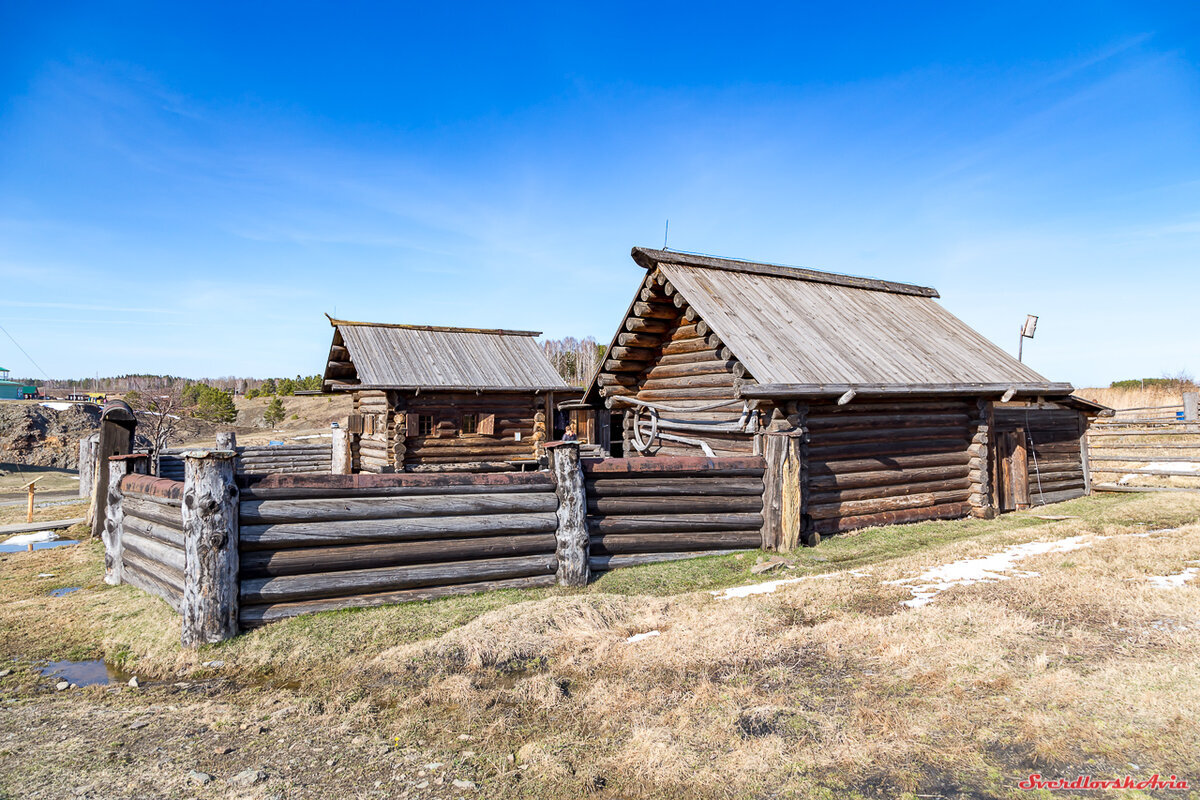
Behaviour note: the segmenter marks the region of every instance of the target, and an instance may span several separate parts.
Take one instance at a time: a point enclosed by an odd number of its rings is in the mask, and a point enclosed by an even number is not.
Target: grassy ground
[[[750,574],[760,554],[733,555],[617,571],[580,590],[508,592],[298,618],[192,653],[177,648],[178,620],[164,603],[126,586],[104,586],[97,544],[0,557],[0,668],[14,671],[0,680],[0,796],[23,797],[530,797],[1018,797],[1017,783],[1033,771],[1054,777],[1174,774],[1200,781],[1200,578],[1175,589],[1156,589],[1145,577],[1178,574],[1200,558],[1200,495],[1095,497],[999,518],[874,529],[829,540],[764,576]],[[988,555],[1019,543],[1078,537],[1082,548],[1022,560],[1011,579],[949,589],[925,608],[905,608],[910,588],[892,583],[954,560]],[[102,658],[142,679],[143,685],[58,691],[36,671],[39,660]],[[805,577],[768,593],[723,601],[708,591],[755,581]],[[245,769],[262,770],[267,779],[244,788],[229,781]],[[83,589],[58,599],[46,592],[66,585]],[[188,775],[192,769],[216,776],[204,785]],[[628,636],[652,631],[660,634],[629,644]]]
[[[37,491],[42,492],[46,491],[79,490],[78,472],[73,470],[8,463],[0,463],[0,494],[16,496],[23,494],[22,487],[37,478]]]

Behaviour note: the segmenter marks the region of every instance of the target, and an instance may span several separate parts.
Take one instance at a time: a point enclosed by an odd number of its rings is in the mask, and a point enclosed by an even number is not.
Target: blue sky
[[[159,371],[190,376],[307,374],[321,371],[330,333],[323,311],[350,319],[531,329],[608,341],[641,275],[627,255],[632,245],[660,246],[668,217],[672,248],[935,285],[945,306],[1009,350],[1026,313],[1042,316],[1025,360],[1051,378],[1086,385],[1200,368],[1196,321],[1200,287],[1200,10],[1194,4],[669,4],[504,6],[281,3],[9,3],[0,6],[0,322],[54,378]],[[7,337],[0,337],[0,362],[16,374],[42,376]]]

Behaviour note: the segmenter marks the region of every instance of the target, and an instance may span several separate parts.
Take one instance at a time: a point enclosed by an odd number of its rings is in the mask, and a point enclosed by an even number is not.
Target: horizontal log
[[[900,510],[936,506],[951,503],[962,503],[967,501],[971,493],[970,489],[960,489],[940,492],[924,492],[888,497],[810,505],[808,511],[809,515],[815,520],[862,516]]]
[[[1200,472],[1179,470],[1166,470],[1139,468],[1111,468],[1092,465],[1090,471],[1094,473],[1148,475],[1174,477],[1188,477],[1200,479]]]
[[[347,497],[357,499],[372,497],[386,497],[484,494],[554,492],[554,483],[547,481],[531,484],[436,486],[386,486],[351,489],[333,488],[281,488],[247,489],[242,492],[242,501],[255,500],[311,499]],[[546,474],[542,473],[525,473],[530,474]]]
[[[633,314],[644,319],[655,319],[670,320],[675,319],[678,315],[678,310],[672,305],[650,303],[639,301],[634,304],[633,309]]]
[[[123,495],[147,494],[166,499],[182,500],[184,488],[181,481],[175,481],[149,475],[135,474],[124,475],[120,482],[120,488]]]
[[[175,513],[182,514],[182,502],[181,497],[165,497],[153,494],[144,493],[129,491],[122,491],[123,498],[128,497],[133,498],[137,501],[162,506],[165,513]]]
[[[1086,493],[1083,487],[1066,489],[1042,494],[1034,494],[1031,498],[1032,505],[1048,505],[1054,503],[1062,502],[1083,497]]]
[[[648,362],[640,361],[620,361],[609,359],[603,363],[603,369],[608,372],[627,373],[639,373],[646,368]]]
[[[588,479],[585,484],[585,491],[589,498],[652,496],[711,495],[729,496],[736,495],[761,495],[763,488],[763,479],[754,477],[740,478],[716,477],[664,477],[635,475],[634,477]]]
[[[910,428],[956,426],[954,427],[967,427],[973,419],[966,413],[954,410],[936,413],[886,414],[849,414],[817,415],[811,414],[806,417],[806,425],[813,431],[839,431],[844,430]]]
[[[126,528],[122,533],[122,546],[126,552],[136,553],[148,561],[168,567],[176,571],[182,576],[185,566],[185,553],[183,549],[151,538],[139,535],[131,529]]]
[[[809,502],[814,505],[876,498],[895,497],[928,492],[938,492],[969,489],[973,483],[972,476],[960,477],[960,468],[954,467],[950,473],[955,477],[939,480],[900,482],[889,484],[873,485],[860,488],[838,488],[828,489],[810,484]]]
[[[170,528],[182,531],[183,525],[181,509],[176,509],[159,505],[154,503],[143,501],[130,497],[122,497],[122,507],[125,514],[129,515]]]
[[[726,514],[686,514],[588,517],[588,531],[595,535],[630,533],[691,533],[705,531],[759,530],[762,524],[762,515],[758,513],[730,513]]]
[[[649,362],[654,359],[656,353],[655,349],[631,347],[617,346],[611,348],[606,354],[608,358],[620,360]]]
[[[873,428],[845,430],[832,430],[810,431],[810,447],[830,447],[847,444],[891,443],[909,441],[942,440],[961,441],[964,448],[970,440],[971,433],[965,425],[948,425],[950,426],[901,428],[893,429]]]
[[[825,461],[871,455],[884,456],[891,455],[900,456],[922,454],[965,452],[970,443],[965,436],[961,438],[887,441],[851,444],[837,443],[827,446],[821,445],[814,441],[808,447],[809,456],[813,461],[821,460]]]
[[[718,358],[722,348],[715,348],[709,345],[706,337],[696,337],[694,338],[673,340],[663,345],[661,351],[663,357],[700,353],[712,354],[706,357]]]
[[[1097,483],[1092,486],[1093,491],[1110,492],[1200,492],[1200,487],[1193,488],[1183,487],[1155,487],[1137,486],[1109,483]]]
[[[707,550],[705,551],[677,552],[635,554],[613,555],[593,555],[589,557],[589,569],[593,572],[602,572],[620,568],[691,559],[710,556],[725,555],[739,551],[729,550]],[[746,549],[758,549],[754,547]]]
[[[587,498],[588,514],[616,515],[657,514],[760,512],[762,505],[761,495],[719,496],[694,495],[690,496],[650,497],[607,497]]]
[[[421,587],[517,578],[555,573],[558,559],[553,555],[526,556],[342,571],[338,572],[247,579],[241,581],[239,597],[241,602],[249,605],[315,599],[417,588]]]
[[[538,554],[554,554],[557,541],[553,533],[516,536],[498,536],[326,547],[310,547],[263,551],[246,551],[241,556],[241,573],[244,578],[331,572],[392,566]]]
[[[718,371],[713,373],[679,377],[656,378],[652,379],[645,375],[640,387],[639,396],[646,397],[653,393],[673,390],[720,387],[724,387],[725,393],[731,395],[734,384],[734,377],[730,372]]]
[[[123,582],[164,599],[178,613],[182,606],[182,589],[174,586],[157,571],[152,563],[148,562],[136,555],[132,556],[123,560]]]
[[[660,333],[668,330],[673,326],[668,320],[652,319],[632,316],[626,318],[624,325],[626,331],[637,333],[642,332],[649,333],[653,332]]]
[[[695,473],[707,475],[761,475],[765,468],[765,463],[761,457],[715,459],[704,457],[664,457],[648,458],[638,458],[582,459],[581,465],[585,475],[610,475],[640,473]]]
[[[557,497],[549,493],[500,493],[457,496],[453,495],[433,495],[398,497],[280,500],[258,500],[243,502],[241,506],[241,520],[243,525],[309,522],[471,515],[492,513],[511,514],[554,512],[557,508]]]
[[[705,348],[683,352],[679,352],[661,355],[655,362],[656,367],[675,366],[698,363],[715,362],[724,362],[730,359],[719,359],[717,349]]]
[[[553,478],[546,472],[511,472],[499,474],[403,473],[380,475],[327,475],[238,477],[238,485],[252,494],[271,489],[318,489],[356,492],[361,489],[452,489],[456,487],[496,487],[495,492],[513,491],[512,487],[521,487],[554,492]]]
[[[122,523],[123,529],[180,549],[184,548],[184,534],[181,528],[174,528],[162,525],[153,521],[141,519],[135,515],[125,512]]]
[[[664,400],[709,399],[737,399],[732,389],[728,387],[705,388],[698,388],[642,390],[638,394],[639,398],[647,401]]]
[[[647,333],[620,333],[617,337],[617,344],[621,346],[634,347],[643,347],[656,348],[661,345],[663,340],[661,336]]]
[[[850,459],[842,459],[810,460],[809,466],[810,476],[834,475],[847,475],[860,472],[891,471],[962,465],[968,465],[972,459],[965,450],[961,452],[951,452]]]
[[[596,556],[609,555],[705,550],[758,549],[761,545],[761,530],[725,531],[709,533],[642,534],[591,536],[589,553]]]
[[[240,547],[246,551],[298,547],[458,538],[473,536],[515,535],[552,532],[556,530],[557,518],[553,511],[539,514],[498,514],[377,520],[352,520],[333,522],[292,523],[265,525],[242,525],[240,532]]]
[[[732,376],[739,362],[732,360],[723,361],[715,359],[687,363],[663,365],[656,365],[646,372],[645,376],[648,381],[707,375],[718,375]]]
[[[241,625],[246,628],[256,628],[271,622],[305,614],[353,608],[368,608],[417,601],[424,601],[489,591],[528,589],[551,586],[556,583],[556,575],[549,574],[520,578],[492,581],[483,581],[449,586],[427,587],[397,591],[346,596],[337,598],[272,604],[246,605],[241,606],[239,618]]]
[[[939,519],[954,519],[964,517],[970,513],[972,506],[964,502],[912,509],[885,512],[859,516],[850,516],[814,521],[814,529],[820,533],[835,533],[867,527],[896,524],[904,524]]]
[[[1195,463],[1200,462],[1200,455],[1192,457],[1184,456],[1172,456],[1148,455],[1141,458],[1137,458],[1126,456],[1103,456],[1089,455],[1089,463],[1096,462],[1144,463],[1148,462],[1169,463]]]

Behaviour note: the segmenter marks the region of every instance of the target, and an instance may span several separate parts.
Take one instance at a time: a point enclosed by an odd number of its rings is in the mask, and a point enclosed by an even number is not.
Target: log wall
[[[623,408],[619,398],[626,397],[688,409],[704,407],[723,400],[737,400],[739,386],[756,382],[732,353],[658,270],[647,276],[596,379],[608,408]],[[769,412],[765,401],[750,401],[756,411],[747,429],[737,429],[744,405],[741,401],[719,409],[661,412],[659,430],[665,434],[706,441],[715,456],[747,456],[755,453],[755,433],[760,427],[759,407]],[[661,436],[641,455],[696,456],[704,453],[700,447]],[[623,452],[631,457],[639,454],[633,444],[633,413],[626,413],[623,435]]]
[[[380,473],[393,470],[396,462],[391,447],[395,432],[394,398],[384,391],[355,391],[353,395],[352,412],[362,419],[362,432],[355,436],[352,448],[352,461],[355,471],[366,473]]]
[[[237,447],[236,472],[246,474],[289,473],[330,473],[332,469],[332,450],[330,441],[325,439],[315,439],[312,444]],[[172,480],[182,481],[184,477],[184,462],[182,454],[193,448],[173,448],[161,452],[159,457],[158,476]]]
[[[401,473],[384,475],[243,476],[240,513],[241,625],[248,628],[299,614],[341,608],[374,606],[493,589],[550,585],[555,583],[557,506],[554,481],[547,472],[472,474]]]
[[[761,542],[764,461],[757,457],[728,458],[662,457],[646,458],[583,460],[583,469],[590,543],[589,568],[596,571],[733,549],[758,549]]]
[[[997,404],[993,408],[996,432],[1009,433],[1021,429],[1024,433],[1030,502],[1034,505],[1048,504],[1076,498],[1084,495],[1087,489],[1082,458],[1081,440],[1086,433],[1087,418],[1075,409],[1056,407],[1039,407],[1035,404]]]
[[[835,403],[811,404],[806,417],[808,470],[807,512],[816,531],[825,534],[876,525],[961,517],[987,502],[981,489],[986,483],[987,456],[972,451],[985,418],[975,400],[933,399],[896,402],[854,402],[840,406]]]
[[[122,551],[122,573],[124,581],[163,598],[178,612],[183,602],[185,556],[182,509],[184,482],[137,474],[123,477],[120,486],[123,515],[121,535]]]
[[[421,469],[439,470],[468,466],[477,469],[510,469],[509,460],[535,458],[539,445],[546,440],[546,396],[532,393],[466,392],[423,392],[418,394],[394,393],[393,408],[396,421],[393,444],[393,464],[408,470]],[[478,422],[492,414],[492,432],[462,433],[463,414],[475,414]],[[433,432],[421,437],[417,421],[421,415],[432,416]]]

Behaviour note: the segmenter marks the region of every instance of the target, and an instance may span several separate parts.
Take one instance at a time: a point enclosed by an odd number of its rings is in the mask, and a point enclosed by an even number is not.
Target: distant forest
[[[44,393],[64,395],[70,392],[88,392],[121,393],[132,391],[144,394],[181,392],[191,385],[204,385],[237,395],[254,396],[291,396],[297,391],[322,389],[322,375],[286,377],[252,378],[229,376],[195,379],[167,375],[127,374],[109,377],[41,380],[28,379],[28,383],[42,387]],[[540,344],[545,356],[567,383],[573,386],[584,386],[602,359],[607,348],[591,337],[580,339],[566,337],[561,339],[544,340]]]

